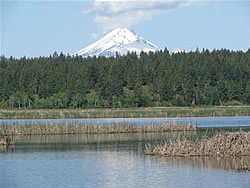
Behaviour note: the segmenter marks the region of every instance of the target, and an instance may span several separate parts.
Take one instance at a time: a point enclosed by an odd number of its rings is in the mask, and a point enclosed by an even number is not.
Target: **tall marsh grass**
[[[175,140],[169,140],[157,145],[153,146],[149,144],[145,146],[145,154],[159,155],[169,157],[205,156],[209,157],[240,156],[250,156],[250,132],[236,131],[238,132],[230,132],[218,133],[211,137],[210,138],[206,137],[200,140],[191,141],[186,138],[179,138]]]
[[[0,125],[0,133],[4,135],[49,135],[72,134],[101,134],[122,133],[141,133],[156,132],[179,131],[194,131],[198,128],[190,124],[186,125],[186,126],[175,123],[170,123],[159,125],[152,125],[138,126],[125,124],[111,125],[96,124],[92,125],[73,122],[71,123],[59,124],[47,123],[45,124],[41,123],[23,124],[14,125],[16,124],[10,125],[11,124]]]
[[[4,146],[13,145],[14,144],[14,140],[8,135],[0,135],[0,146],[3,145]]]

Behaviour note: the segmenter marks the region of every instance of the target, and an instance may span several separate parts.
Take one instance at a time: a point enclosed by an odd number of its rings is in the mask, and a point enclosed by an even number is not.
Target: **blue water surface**
[[[196,126],[199,127],[221,127],[244,126],[250,126],[250,116],[233,116],[231,117],[196,117],[174,118],[102,118],[90,119],[92,118],[86,119],[27,119],[5,120],[0,120],[0,125],[3,124],[15,124],[34,123],[38,122],[39,123],[51,123],[62,124],[75,122],[79,123],[90,124],[121,124],[125,123],[131,125],[136,125],[140,126],[147,125],[167,123],[175,123],[186,124],[191,123]]]

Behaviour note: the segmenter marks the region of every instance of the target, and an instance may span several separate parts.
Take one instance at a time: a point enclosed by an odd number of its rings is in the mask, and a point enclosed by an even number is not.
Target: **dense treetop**
[[[55,53],[50,57],[28,58],[23,57],[19,59],[1,57],[0,64],[0,108],[75,108],[98,107],[118,107],[153,106],[178,106],[201,105],[220,105],[233,103],[240,104],[250,104],[250,49],[246,52],[239,51],[235,52],[224,49],[211,51],[206,50],[184,53],[170,54],[167,48],[163,51],[149,54],[142,52],[139,59],[135,53],[119,56],[107,58],[103,57],[83,58],[78,56],[74,57]]]

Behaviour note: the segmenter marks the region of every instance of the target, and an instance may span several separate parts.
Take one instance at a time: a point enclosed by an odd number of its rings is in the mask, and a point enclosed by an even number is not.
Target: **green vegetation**
[[[42,124],[44,123],[31,123],[33,124],[10,125],[8,124],[4,125],[0,125],[0,133],[4,135],[52,135],[75,134],[101,134],[134,133],[143,133],[156,132],[179,131],[196,131],[196,127],[190,124],[186,125],[186,126],[175,123],[171,123],[159,125],[153,125],[137,126],[125,124],[111,125],[107,125],[97,124],[91,125],[79,123],[56,124],[50,123]]]
[[[76,118],[132,118],[155,117],[203,117],[226,116],[250,116],[250,106],[216,106],[204,107],[168,107],[156,108],[152,107],[142,108],[113,108],[81,109],[4,109],[0,110],[0,119],[53,119]]]
[[[235,105],[250,104],[250,49],[246,52],[240,51],[236,52],[223,49],[221,50],[215,50],[211,52],[207,50],[185,53],[171,54],[166,50],[155,53],[141,53],[140,58],[134,53],[124,56],[110,57],[112,58],[99,57],[87,58],[66,56],[61,53],[59,56],[56,52],[50,57],[28,58],[24,57],[19,59],[1,57],[0,62],[0,108],[39,109],[86,108],[103,108],[160,107],[183,106],[218,105]]]
[[[202,139],[198,139],[195,141],[190,141],[185,137],[174,140],[168,140],[163,143],[154,146],[148,145],[145,146],[145,154],[160,155],[168,157],[184,157],[191,156],[189,157],[198,156],[216,157],[235,156],[250,156],[250,132],[237,131],[239,132],[230,132],[218,133],[211,137],[206,137]]]

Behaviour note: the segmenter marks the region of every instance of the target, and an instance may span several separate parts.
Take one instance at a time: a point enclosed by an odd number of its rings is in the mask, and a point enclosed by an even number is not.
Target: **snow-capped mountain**
[[[175,49],[170,49],[170,52],[176,54],[176,53],[180,53],[185,52],[185,50],[178,48],[173,48]]]
[[[109,33],[101,39],[85,48],[84,48],[80,50],[74,54],[72,55],[77,55],[85,57],[102,56],[107,56],[105,57],[115,56],[117,51],[120,55],[125,55],[129,52],[136,52],[139,56],[141,51],[147,52],[147,53],[151,51],[154,52],[160,49],[155,45],[139,36],[134,32],[126,28],[118,28]]]

